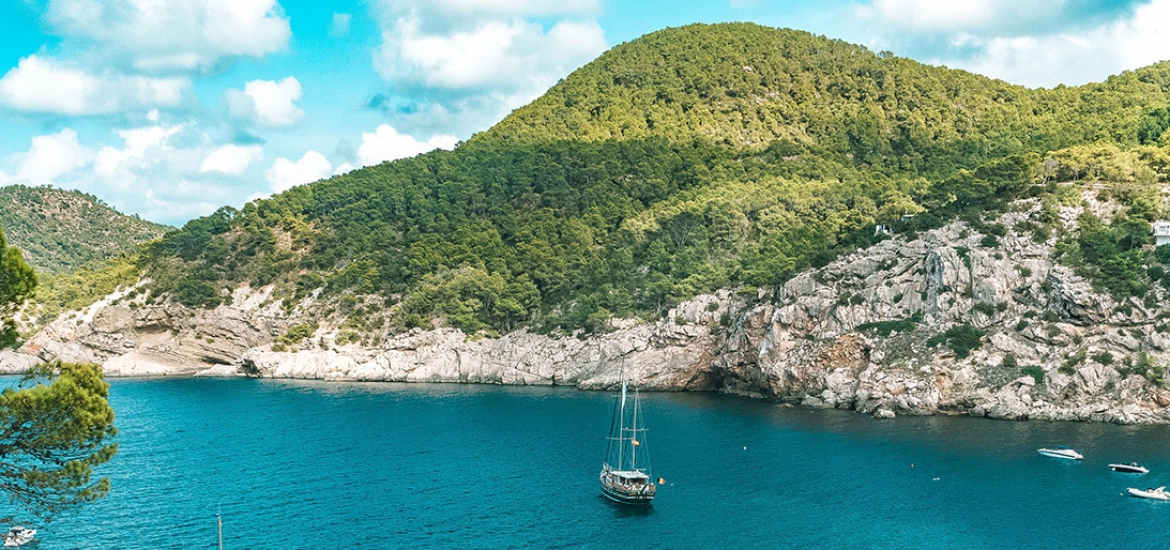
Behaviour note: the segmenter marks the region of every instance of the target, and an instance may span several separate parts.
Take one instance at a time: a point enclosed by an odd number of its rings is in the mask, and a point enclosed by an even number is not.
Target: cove
[[[662,549],[761,548],[1020,549],[1143,548],[1160,536],[1170,504],[1121,496],[1126,487],[1170,485],[1170,439],[1164,426],[996,421],[964,417],[901,417],[883,422],[854,412],[808,409],[715,394],[643,393],[647,440],[655,477],[666,478],[651,508],[633,509],[610,503],[600,495],[596,475],[603,459],[613,394],[554,387],[317,382],[243,379],[111,379],[111,403],[118,415],[120,454],[97,473],[111,477],[110,496],[40,527],[41,549],[215,549],[217,512],[223,516],[225,549],[343,548],[613,548],[622,543]],[[1077,462],[1040,458],[1035,448],[1062,443],[1075,446],[1087,458]],[[1146,464],[1152,473],[1139,477],[1110,472],[1107,463],[1132,460]]]

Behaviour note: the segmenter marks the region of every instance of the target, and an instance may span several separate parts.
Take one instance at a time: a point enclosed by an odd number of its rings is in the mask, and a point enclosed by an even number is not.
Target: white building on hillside
[[[1153,234],[1155,238],[1155,242],[1156,246],[1160,246],[1170,244],[1170,220],[1158,220],[1153,223]]]

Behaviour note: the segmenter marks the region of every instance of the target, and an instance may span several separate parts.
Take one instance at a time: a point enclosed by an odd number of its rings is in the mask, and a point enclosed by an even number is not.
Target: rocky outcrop
[[[712,391],[801,403],[807,406],[856,410],[884,419],[903,414],[964,414],[1001,419],[1081,420],[1126,423],[1170,422],[1170,393],[1160,385],[1161,366],[1170,363],[1170,339],[1157,313],[1170,309],[1165,291],[1158,287],[1144,300],[1116,301],[1052,259],[1055,237],[1043,243],[1011,230],[994,240],[959,222],[908,239],[892,238],[791,279],[781,288],[746,296],[727,290],[679,304],[658,322],[615,320],[607,333],[586,338],[547,336],[521,331],[494,338],[470,336],[453,329],[367,335],[364,342],[340,344],[345,318],[320,314],[311,296],[288,313],[267,289],[238,289],[230,303],[211,310],[191,310],[173,303],[151,304],[129,289],[50,325],[15,354],[0,355],[0,369],[19,370],[33,358],[99,362],[110,376],[196,375],[351,380],[577,386],[586,389],[613,388],[624,374],[644,389]],[[272,344],[291,326],[311,320],[320,324],[312,337],[289,346]],[[946,330],[961,326],[984,334],[970,351],[949,341]],[[1024,201],[998,221],[1009,229],[1033,216],[1039,205]],[[1076,208],[1060,213],[1067,224],[1075,224]]]
[[[375,348],[348,346],[327,349],[319,344],[299,351],[276,352],[258,347],[241,355],[241,372],[257,377],[382,381],[484,383],[521,385],[574,385],[584,389],[607,389],[618,385],[623,368],[626,376],[644,389],[713,391],[721,388],[717,373],[711,367],[720,337],[713,331],[731,296],[728,292],[687,302],[658,323],[636,323],[600,337],[585,339],[551,337],[520,331],[495,339],[473,339],[455,329],[413,332],[389,338]]]
[[[222,365],[238,365],[240,357],[246,350],[271,343],[273,336],[280,333],[290,321],[279,314],[279,308],[265,302],[269,289],[257,293],[245,288],[238,291],[231,304],[211,310],[193,310],[174,303],[147,305],[141,298],[133,299],[132,289],[124,289],[79,312],[67,313],[31,338],[20,350],[23,354],[45,360],[100,363],[108,376],[141,376],[194,375],[210,369],[222,373]],[[0,360],[0,368],[4,368],[8,361]]]

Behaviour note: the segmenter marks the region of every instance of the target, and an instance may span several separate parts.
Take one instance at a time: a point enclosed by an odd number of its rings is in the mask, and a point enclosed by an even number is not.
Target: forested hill
[[[655,137],[704,140],[727,145],[762,148],[778,140],[825,154],[849,155],[870,164],[941,173],[985,159],[1026,150],[1047,151],[1102,140],[1128,145],[1136,143],[1140,119],[1153,108],[1165,106],[1170,88],[1170,62],[1109,78],[1106,83],[1033,90],[963,71],[926,65],[885,52],[876,54],[863,47],[794,30],[778,30],[751,24],[693,25],[660,31],[615,47],[479,137],[526,141],[633,139]]]
[[[170,296],[190,306],[215,307],[239,284],[273,285],[289,312],[319,288],[321,315],[337,313],[355,331],[402,330],[443,325],[491,334],[526,326],[539,330],[601,330],[611,315],[660,316],[681,299],[719,288],[740,288],[746,296],[783,282],[799,271],[886,236],[874,232],[876,224],[911,233],[963,215],[979,225],[979,212],[996,210],[1015,198],[1050,194],[1055,180],[1094,177],[1142,185],[1168,181],[1170,65],[1164,63],[1081,87],[1035,91],[960,71],[933,67],[802,32],[741,23],[668,29],[622,45],[569,76],[544,96],[458,147],[360,170],[190,222],[150,247],[140,264],[153,281],[152,294]],[[1146,208],[1134,216],[1155,216],[1158,208]]]
[[[44,186],[36,187],[14,185],[0,188],[0,225],[10,244],[22,249],[26,261],[41,273],[64,273],[92,261],[105,259],[132,248],[136,245],[159,237],[169,228],[117,212],[93,196],[75,191],[67,191]]]

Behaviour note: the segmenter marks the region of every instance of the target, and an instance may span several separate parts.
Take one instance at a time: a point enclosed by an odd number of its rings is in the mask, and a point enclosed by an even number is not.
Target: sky
[[[86,192],[124,213],[176,226],[225,206],[240,208],[247,202],[354,169],[442,148],[448,149],[491,126],[609,48],[666,27],[734,21],[800,29],[931,64],[959,68],[1031,87],[1083,84],[1170,58],[1170,0],[333,0],[0,0],[0,184],[47,185]]]

